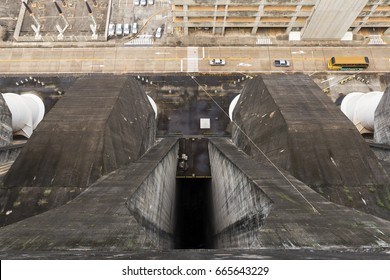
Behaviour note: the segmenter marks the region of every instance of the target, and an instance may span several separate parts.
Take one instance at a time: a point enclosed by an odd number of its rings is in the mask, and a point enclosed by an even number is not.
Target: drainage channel
[[[211,179],[199,178],[182,178],[176,180],[176,211],[175,236],[174,245],[176,249],[209,249],[213,248],[213,215],[211,189]]]

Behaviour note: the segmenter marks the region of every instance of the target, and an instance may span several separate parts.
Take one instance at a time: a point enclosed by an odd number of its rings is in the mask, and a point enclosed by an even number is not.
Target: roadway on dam
[[[299,46],[293,47],[251,46],[235,47],[132,47],[120,46],[116,47],[22,47],[15,48],[11,47],[0,48],[0,68],[3,75],[16,74],[64,74],[107,73],[123,74],[128,73],[208,73],[212,74],[225,73],[253,73],[284,72],[288,73],[301,72],[308,74],[327,71],[327,60],[333,56],[367,56],[370,60],[370,67],[363,72],[379,73],[387,72],[390,67],[390,46],[340,47],[305,47]],[[276,59],[286,59],[291,61],[291,67],[275,67],[272,62]],[[223,66],[211,66],[208,61],[213,58],[223,58],[227,64]]]

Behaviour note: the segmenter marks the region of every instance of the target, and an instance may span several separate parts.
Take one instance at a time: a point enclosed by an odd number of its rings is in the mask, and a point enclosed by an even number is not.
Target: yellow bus
[[[368,67],[369,65],[369,61],[368,57],[362,56],[356,56],[352,57],[333,57],[329,60],[328,65],[328,69],[331,70],[362,70]]]

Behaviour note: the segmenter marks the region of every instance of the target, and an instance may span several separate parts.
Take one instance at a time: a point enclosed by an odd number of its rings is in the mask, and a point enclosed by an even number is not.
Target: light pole
[[[62,18],[65,23],[65,24],[64,28],[60,28],[62,27],[58,24],[56,24],[56,27],[59,33],[60,34],[56,37],[60,40],[63,40],[64,36],[65,35],[63,35],[65,31],[69,26],[69,24],[67,20],[63,14],[61,9],[57,3],[56,0],[53,0],[54,3],[56,7],[60,17]]]
[[[97,30],[97,24],[95,18],[94,18],[92,10],[90,6],[87,1],[88,0],[84,0],[87,8],[88,10],[89,15],[92,20],[93,24],[90,24],[90,26],[92,33],[92,39],[96,40],[98,37],[97,32],[96,34]]]
[[[37,40],[41,40],[42,38],[41,34],[40,33],[41,25],[37,18],[36,18],[34,14],[26,2],[22,0],[22,2],[29,14],[34,21],[36,25],[32,24],[31,25],[31,26],[35,33],[35,39]]]

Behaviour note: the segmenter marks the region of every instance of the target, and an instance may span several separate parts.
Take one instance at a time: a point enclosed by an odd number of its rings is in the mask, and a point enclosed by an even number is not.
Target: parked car
[[[136,22],[135,21],[132,25],[131,33],[132,32],[134,34],[136,34],[138,31],[138,26]]]
[[[134,2],[134,5],[139,6],[140,4],[140,0],[134,0],[133,4]]]
[[[278,67],[288,67],[290,66],[290,62],[287,60],[275,60],[274,63],[275,66]]]
[[[111,23],[109,25],[108,32],[108,36],[114,36],[115,32],[115,24]]]
[[[147,0],[147,4],[150,5],[154,5],[154,0]]]
[[[140,6],[146,6],[147,4],[147,0],[141,0],[140,4],[142,5]]]
[[[124,36],[126,36],[130,34],[130,27],[128,23],[126,23],[125,25],[124,23],[123,32]]]
[[[155,36],[157,38],[161,38],[163,29],[161,28],[163,27],[158,27],[156,31]]]
[[[215,66],[221,66],[225,65],[226,61],[225,63],[225,60],[221,59],[211,59],[209,62],[210,65]]]
[[[120,23],[119,22],[116,26],[116,34],[117,36],[121,36],[123,33],[122,24]]]

